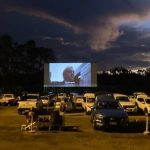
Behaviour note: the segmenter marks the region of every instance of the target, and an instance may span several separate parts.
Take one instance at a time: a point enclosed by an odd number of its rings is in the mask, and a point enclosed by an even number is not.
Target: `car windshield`
[[[118,100],[122,102],[129,102],[129,101],[128,97],[124,96],[119,96],[115,98],[117,99],[115,100]]]
[[[87,98],[87,102],[91,103],[95,102],[95,98]]]
[[[113,98],[112,94],[100,94],[102,95],[97,95],[96,98],[96,100],[100,100],[111,99]]]
[[[115,102],[101,101],[99,102],[98,102],[96,107],[100,109],[121,109],[120,105],[116,102],[114,101]]]
[[[146,103],[149,104],[150,104],[150,99],[146,99]]]

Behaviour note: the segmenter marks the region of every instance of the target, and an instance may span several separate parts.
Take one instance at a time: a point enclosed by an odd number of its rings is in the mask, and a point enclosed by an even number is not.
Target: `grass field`
[[[20,131],[21,124],[25,124],[25,116],[18,116],[16,107],[0,107],[0,150],[44,150],[48,149],[53,150],[96,150],[139,150],[150,150],[150,135],[144,135],[143,133],[145,129],[145,116],[131,116],[130,121],[132,122],[128,128],[122,131],[118,130],[102,131],[94,131],[90,122],[90,117],[85,115],[82,113],[70,113],[65,115],[65,127],[76,126],[80,126],[79,130],[75,130],[55,131],[51,132],[47,131],[38,131],[34,133],[30,133],[25,131],[23,132]]]

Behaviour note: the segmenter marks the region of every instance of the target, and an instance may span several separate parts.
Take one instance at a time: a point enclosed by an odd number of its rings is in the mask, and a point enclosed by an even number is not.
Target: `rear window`
[[[116,102],[111,102],[101,101],[99,102],[98,102],[96,107],[98,107],[100,109],[121,109],[121,106]]]
[[[90,102],[92,103],[95,102],[95,98],[87,98],[87,102],[91,103]]]
[[[116,97],[116,100],[118,100],[122,102],[129,102],[129,98],[125,96],[120,96]]]

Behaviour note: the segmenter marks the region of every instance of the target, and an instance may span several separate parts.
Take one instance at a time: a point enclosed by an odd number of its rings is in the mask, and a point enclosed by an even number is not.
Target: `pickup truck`
[[[17,105],[17,100],[14,95],[15,94],[2,94],[0,97],[0,104],[3,105],[9,106],[16,105]]]
[[[37,109],[38,109],[39,106],[43,104],[39,104],[41,103],[39,94],[28,94],[24,96],[18,103],[18,108],[17,106],[18,114],[20,114],[20,115],[28,113],[30,109],[31,110],[32,108]]]

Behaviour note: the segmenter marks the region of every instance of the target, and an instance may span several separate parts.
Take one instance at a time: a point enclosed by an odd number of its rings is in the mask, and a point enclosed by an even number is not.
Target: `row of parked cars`
[[[40,96],[39,94],[33,93],[29,93],[23,96],[21,99],[17,100],[17,106],[18,114],[24,114],[30,110],[32,108],[39,109],[41,110],[46,108],[47,109],[51,107],[52,107],[57,110],[62,111],[69,112],[78,108],[82,110],[84,110],[87,115],[90,115],[90,119],[94,129],[99,129],[104,127],[111,126],[113,125],[122,127],[127,125],[128,123],[128,113],[132,113],[136,114],[139,110],[149,115],[150,111],[150,97],[146,94],[142,92],[136,92],[131,96],[130,96],[123,94],[118,93],[102,92],[93,93],[91,92],[87,92],[82,95],[74,94],[59,93],[54,95],[48,95]],[[4,93],[3,97],[7,97],[8,104],[13,104],[10,102],[14,101],[14,97],[10,94],[6,95]],[[0,103],[3,102],[1,97],[0,102]]]
[[[95,93],[85,93],[82,95],[73,94],[72,97],[67,97],[69,96],[65,93],[58,93],[57,96],[53,97],[53,101],[54,100],[56,105],[54,106],[58,109],[60,109],[60,107],[66,110],[66,111],[70,111],[72,110],[74,106],[79,107],[80,107],[84,110],[86,114],[90,114],[91,112],[91,108],[93,105],[95,101]],[[140,110],[141,110],[145,113],[150,113],[150,97],[146,94],[142,92],[136,92],[131,96],[130,96],[123,94],[117,93],[113,93],[113,97],[117,102],[118,100],[120,104],[124,109],[127,113],[136,113]],[[37,101],[35,104],[34,101],[42,100],[42,104],[43,106],[47,106],[49,102],[50,98],[52,100],[48,95],[41,96],[38,94],[33,93],[31,94],[27,94],[21,98],[17,97],[16,98],[14,94],[1,94],[0,97],[0,104],[3,105],[7,105],[9,106],[14,105],[18,105],[19,103],[19,110],[21,110],[21,107],[27,105],[31,104],[31,106],[35,107],[34,105],[37,105]]]
[[[136,92],[132,94],[134,95],[132,96],[130,96],[130,101],[135,102],[136,106],[137,106],[137,110],[140,110],[146,114],[150,114],[150,96],[145,93],[141,92]]]

